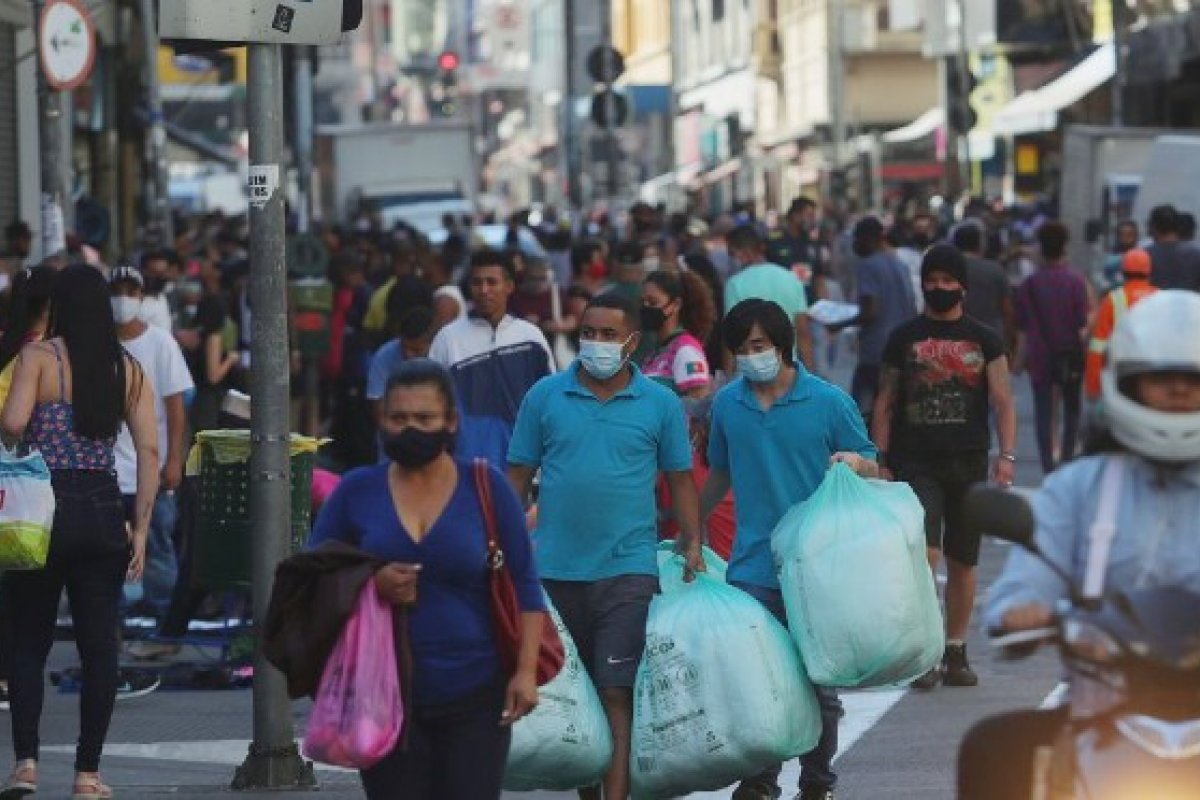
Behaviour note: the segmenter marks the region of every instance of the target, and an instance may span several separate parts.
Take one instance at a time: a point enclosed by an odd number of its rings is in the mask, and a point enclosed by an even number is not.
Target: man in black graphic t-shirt
[[[873,437],[885,466],[911,486],[925,508],[927,542],[931,567],[936,570],[941,553],[946,552],[948,579],[946,591],[947,648],[943,663],[914,684],[919,688],[933,688],[940,680],[951,686],[974,686],[978,679],[967,663],[964,642],[976,593],[980,537],[970,535],[963,523],[963,504],[968,488],[989,478],[989,405],[994,409],[1001,452],[992,474],[1000,486],[1011,486],[1014,478],[1016,421],[1004,344],[994,330],[964,313],[964,298],[968,286],[965,257],[951,245],[937,245],[923,257],[921,276],[926,312],[895,330],[885,346],[881,387],[873,414]]]

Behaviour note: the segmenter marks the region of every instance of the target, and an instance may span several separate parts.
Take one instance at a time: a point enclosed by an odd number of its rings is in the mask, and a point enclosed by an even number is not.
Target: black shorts
[[[543,585],[575,644],[586,669],[598,689],[613,688],[633,688],[645,645],[646,624],[651,600],[659,591],[658,577],[643,575],[627,575],[591,582],[544,580]]]
[[[989,458],[986,451],[979,451],[903,460],[897,466],[896,477],[910,485],[924,507],[927,544],[932,549],[942,550],[948,558],[969,567],[977,566],[982,536],[968,532],[964,520],[964,503],[967,492],[973,485],[987,480],[989,471]]]

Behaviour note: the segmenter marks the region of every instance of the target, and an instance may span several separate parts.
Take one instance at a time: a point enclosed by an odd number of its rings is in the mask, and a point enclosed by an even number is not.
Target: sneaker
[[[121,669],[119,677],[116,701],[122,701],[142,697],[155,691],[161,685],[161,678],[157,675],[137,671]]]
[[[941,665],[933,667],[923,675],[912,682],[911,687],[918,690],[927,691],[935,689],[942,679],[942,670]]]
[[[10,706],[9,689],[7,683],[0,684],[0,711],[10,711]]]
[[[181,651],[181,645],[173,643],[145,641],[131,643],[127,651],[130,657],[137,661],[153,661],[172,657],[178,655]]]
[[[978,677],[969,665],[966,654],[966,649],[965,645],[947,645],[943,662],[943,681],[946,686],[957,687],[975,687],[978,683]]]
[[[782,791],[774,782],[759,778],[742,781],[733,794],[730,800],[776,800],[781,797]]]
[[[795,800],[834,800],[834,794],[832,790],[822,787],[809,786],[801,789],[795,797]]]

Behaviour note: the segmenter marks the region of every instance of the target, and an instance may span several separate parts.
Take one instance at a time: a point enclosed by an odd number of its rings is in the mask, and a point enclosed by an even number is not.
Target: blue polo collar
[[[579,370],[583,368],[578,359],[573,361],[566,371],[566,393],[574,395],[598,399],[593,391],[584,385],[579,379]],[[644,383],[648,380],[637,366],[631,362],[626,365],[632,370],[631,378],[626,387],[614,395],[612,399],[623,397],[637,398],[643,396],[645,389]]]
[[[813,390],[812,381],[817,380],[800,362],[796,361],[792,365],[797,371],[796,378],[790,391],[775,402],[775,406],[804,402],[812,396]],[[751,382],[742,377],[739,378],[741,385],[738,395],[741,402],[751,408],[761,411],[762,407],[754,393]]]

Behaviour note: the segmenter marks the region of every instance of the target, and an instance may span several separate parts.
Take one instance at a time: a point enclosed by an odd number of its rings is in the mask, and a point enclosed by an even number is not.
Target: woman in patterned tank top
[[[16,763],[2,796],[21,796],[37,789],[38,736],[46,660],[53,640],[57,604],[64,587],[67,592],[82,669],[81,721],[72,800],[105,800],[113,794],[98,776],[99,762],[117,691],[119,605],[124,581],[140,579],[151,513],[159,482],[154,394],[140,366],[124,351],[118,339],[105,280],[98,270],[81,264],[64,269],[57,280],[52,299],[53,336],[48,341],[26,344],[17,360],[12,388],[0,418],[0,430],[7,445],[19,443],[41,452],[50,468],[56,503],[49,555],[44,569],[7,573],[4,584],[8,604],[22,612],[14,617],[10,693],[12,729]],[[135,524],[127,531],[114,465],[113,444],[122,424],[128,424],[135,444],[138,476]]]

